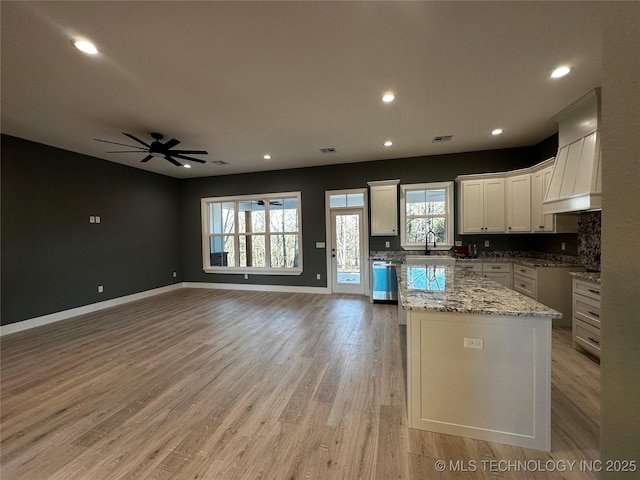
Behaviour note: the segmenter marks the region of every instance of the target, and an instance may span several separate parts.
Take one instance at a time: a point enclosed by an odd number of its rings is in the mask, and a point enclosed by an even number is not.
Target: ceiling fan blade
[[[108,151],[104,153],[139,153],[145,150],[133,150],[129,151]]]
[[[174,154],[174,152],[170,152],[171,155],[178,158],[185,160],[188,160],[200,163],[206,163],[206,161],[204,160],[199,159],[191,157],[184,155],[178,154]]]
[[[149,155],[142,160],[140,161],[142,162],[146,162],[153,158],[153,156],[151,155]]]
[[[164,144],[164,146],[167,150],[172,148],[180,143],[181,142],[176,139],[175,138],[168,141]]]
[[[169,156],[165,156],[165,159],[172,163],[173,164],[177,166],[182,166],[181,164],[171,157]]]
[[[170,154],[208,154],[208,152],[203,150],[171,150]]]
[[[143,151],[146,150],[145,148],[134,145],[123,144],[121,143],[104,140],[98,139],[93,139],[96,141],[112,144],[124,146],[132,148],[136,148]]]
[[[125,135],[135,141],[143,145],[148,148],[150,148],[150,145],[139,139],[131,134],[123,132],[121,132]]]

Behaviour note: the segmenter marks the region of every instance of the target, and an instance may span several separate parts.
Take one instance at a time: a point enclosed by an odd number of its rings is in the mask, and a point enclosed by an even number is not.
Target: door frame
[[[369,223],[368,200],[368,188],[360,188],[358,189],[346,189],[325,191],[325,214],[326,226],[325,235],[327,280],[327,287],[331,293],[334,293],[332,257],[331,252],[333,247],[332,224],[332,210],[362,210],[362,219],[361,232],[363,237],[361,253],[362,257],[362,264],[361,279],[363,287],[363,295],[370,295],[370,279],[369,256]],[[363,194],[363,207],[355,207],[351,206],[330,208],[330,195],[340,195],[341,194]]]

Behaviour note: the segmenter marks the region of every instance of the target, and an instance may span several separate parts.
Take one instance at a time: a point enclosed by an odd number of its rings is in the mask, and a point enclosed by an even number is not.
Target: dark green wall
[[[404,184],[453,180],[458,175],[512,170],[529,166],[552,156],[557,148],[557,135],[531,147],[411,158],[182,180],[178,180],[9,136],[2,135],[2,325],[164,286],[179,281],[194,282],[251,283],[308,286],[326,286],[326,250],[314,248],[317,241],[325,241],[324,195],[326,190],[366,188],[368,181],[398,179]],[[223,274],[206,274],[202,271],[200,201],[202,197],[293,191],[302,191],[304,273],[299,276],[250,276]],[[477,243],[482,252],[485,238],[491,241],[490,250],[531,250],[575,254],[577,235],[525,235],[456,236],[468,243]],[[400,250],[399,237],[369,237],[370,250],[385,250],[385,241],[391,242],[390,250]],[[100,215],[103,223],[92,226],[88,220],[90,215]],[[560,252],[560,242],[567,242],[567,251]],[[105,293],[97,294],[97,285],[104,285]],[[170,274],[178,272],[176,280]]]
[[[179,240],[178,180],[4,135],[1,139],[2,301],[2,325],[168,285],[179,280],[172,277],[173,270],[180,274]],[[101,215],[101,224],[89,224],[89,215]],[[97,285],[104,285],[104,293],[97,294]]]
[[[326,260],[325,249],[315,249],[315,242],[326,240],[324,203],[325,191],[353,188],[367,188],[367,181],[394,179],[400,179],[402,183],[412,183],[448,181],[461,174],[506,171],[530,166],[536,162],[531,147],[390,160],[234,175],[189,179],[181,182],[182,239],[183,255],[182,262],[185,280],[196,282],[247,283],[309,286],[326,286]],[[202,197],[281,192],[287,191],[302,191],[303,245],[304,273],[299,276],[250,276],[247,281],[242,274],[206,274],[202,269],[200,203]],[[390,250],[400,250],[399,237],[369,237],[370,250],[385,250],[385,242],[390,241]],[[530,243],[512,234],[503,244],[509,250],[521,249],[521,245]],[[316,279],[316,273],[321,273],[321,280]]]

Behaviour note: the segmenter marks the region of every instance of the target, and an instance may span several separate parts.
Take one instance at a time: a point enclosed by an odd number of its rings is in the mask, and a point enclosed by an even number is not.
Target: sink
[[[453,257],[442,255],[406,255],[406,264],[416,264],[439,265],[455,265],[456,259]]]

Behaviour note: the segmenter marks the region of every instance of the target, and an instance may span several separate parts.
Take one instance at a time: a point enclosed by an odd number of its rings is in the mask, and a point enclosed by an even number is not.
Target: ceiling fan
[[[159,157],[163,158],[177,166],[182,166],[182,164],[176,160],[176,158],[201,163],[205,163],[207,161],[185,155],[186,154],[208,154],[208,152],[203,150],[177,150],[171,149],[181,142],[176,139],[172,139],[164,143],[160,141],[165,137],[161,134],[156,132],[150,134],[154,141],[149,144],[143,141],[131,134],[123,132],[123,134],[138,143],[144,146],[144,148],[136,145],[130,145],[98,139],[93,139],[101,142],[124,146],[136,149],[137,150],[130,150],[110,151],[105,153],[141,153],[146,152],[148,155],[140,162],[146,162],[155,157]]]

